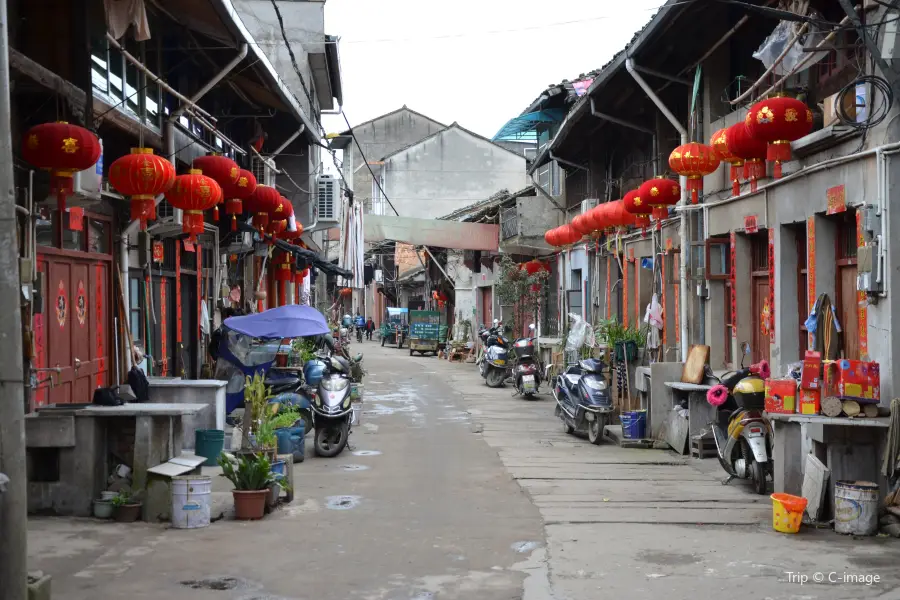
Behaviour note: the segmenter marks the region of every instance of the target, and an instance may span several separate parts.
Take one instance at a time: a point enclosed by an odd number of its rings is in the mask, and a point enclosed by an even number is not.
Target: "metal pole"
[[[0,0],[0,92],[0,191],[3,195],[0,201],[0,297],[2,304],[0,323],[0,440],[0,472],[10,478],[5,490],[0,492],[0,583],[4,600],[27,600],[27,510],[25,456],[23,363],[18,254],[16,224],[11,125],[10,83],[7,2]]]

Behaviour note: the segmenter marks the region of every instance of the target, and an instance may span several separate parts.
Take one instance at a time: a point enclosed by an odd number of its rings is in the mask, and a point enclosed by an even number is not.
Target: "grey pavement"
[[[309,458],[295,467],[296,499],[259,522],[241,523],[226,517],[201,530],[172,530],[161,524],[124,525],[87,519],[37,518],[29,519],[29,566],[53,575],[54,599],[338,600],[585,600],[599,598],[706,598],[719,591],[733,600],[788,600],[900,598],[900,547],[894,540],[847,538],[828,531],[806,531],[792,537],[771,531],[771,503],[738,483],[723,487],[713,460],[700,465],[666,451],[625,449],[607,443],[597,446],[563,432],[548,393],[531,402],[513,397],[509,388],[494,390],[485,387],[474,366],[415,356],[371,342],[362,345],[368,373],[362,423],[351,436],[352,451],[333,459]],[[845,575],[879,577],[873,585],[829,582]],[[216,479],[215,506],[231,503],[226,481]],[[823,573],[827,581],[814,583],[815,573]]]

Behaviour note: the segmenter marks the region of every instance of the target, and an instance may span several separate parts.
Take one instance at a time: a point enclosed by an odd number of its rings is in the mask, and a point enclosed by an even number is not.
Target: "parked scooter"
[[[757,494],[764,495],[767,491],[767,477],[773,473],[773,434],[770,422],[764,415],[765,395],[765,380],[770,374],[768,362],[762,361],[744,369],[743,362],[745,357],[750,354],[750,345],[745,341],[741,346],[742,350],[741,369],[720,378],[720,384],[708,390],[707,399],[710,404],[718,408],[717,419],[710,423],[717,448],[717,455],[720,463],[729,476],[722,484],[727,484],[735,478],[750,479]],[[723,421],[727,422],[727,431],[719,423]]]
[[[488,386],[494,388],[501,387],[508,376],[510,368],[509,357],[509,343],[503,334],[500,320],[494,320],[494,327],[489,330],[484,340],[484,351],[479,363],[479,369]]]
[[[609,394],[608,383],[603,373],[605,365],[602,361],[594,359],[585,359],[579,361],[576,365],[568,367],[566,371],[557,377],[552,392],[557,404],[555,414],[562,420],[565,432],[569,434],[586,431],[589,441],[593,444],[599,444],[602,440],[605,426],[610,423],[613,410],[612,401]]]
[[[515,365],[513,369],[514,384],[517,393],[531,400],[539,390],[541,379],[540,369],[535,349],[535,337],[531,336],[518,339],[513,344],[513,351],[515,355]],[[530,324],[529,329],[532,335],[535,329],[535,324]]]

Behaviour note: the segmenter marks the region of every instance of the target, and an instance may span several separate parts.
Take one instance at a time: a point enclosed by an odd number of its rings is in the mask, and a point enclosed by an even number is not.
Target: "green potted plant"
[[[115,520],[119,522],[128,523],[137,521],[141,517],[142,503],[138,498],[138,494],[124,490],[118,493],[111,501]]]
[[[276,482],[276,478],[271,469],[270,461],[263,455],[245,455],[233,459],[223,452],[219,457],[218,462],[223,471],[221,475],[227,478],[234,486],[233,495],[235,510],[235,518],[239,520],[254,520],[261,519],[264,515],[270,485]]]
[[[644,346],[647,332],[645,328],[621,325],[616,319],[600,320],[600,322],[595,330],[597,341],[612,351],[617,361],[633,361],[637,359],[638,349]]]

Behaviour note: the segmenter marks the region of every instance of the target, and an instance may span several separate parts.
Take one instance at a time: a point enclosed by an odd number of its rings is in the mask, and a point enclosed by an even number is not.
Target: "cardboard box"
[[[838,94],[836,93],[825,98],[822,104],[823,116],[823,127],[827,127],[831,125],[840,124],[837,114],[836,107]],[[856,120],[857,116],[856,98],[854,94],[847,93],[844,97],[844,105],[843,107],[847,117]]]
[[[767,379],[765,382],[765,410],[769,413],[795,413],[797,406],[797,383],[794,379],[788,378],[786,379]]]
[[[822,360],[819,352],[806,350],[801,373],[801,377],[800,388],[810,390],[819,390],[821,386]]]
[[[824,387],[826,395],[833,396],[843,399],[851,399],[863,403],[878,403],[880,399],[880,363],[842,359],[842,360],[827,363],[825,370]]]
[[[821,390],[817,389],[813,390],[805,389],[799,389],[799,414],[812,415],[820,414],[821,410]]]

